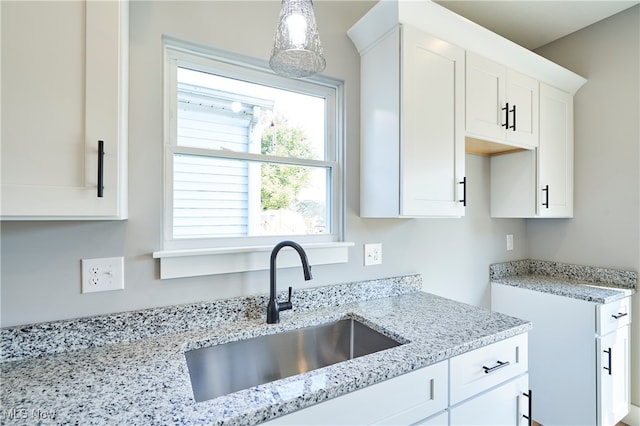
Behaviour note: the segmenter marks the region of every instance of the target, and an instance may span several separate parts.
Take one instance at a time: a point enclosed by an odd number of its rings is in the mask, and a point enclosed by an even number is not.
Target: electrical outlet
[[[98,292],[105,291],[120,290],[124,289],[123,257],[115,257],[111,258],[82,259],[82,293]]]
[[[378,243],[374,244],[364,244],[364,265],[366,266],[382,264],[382,244]]]
[[[506,237],[506,250],[508,251],[512,251],[514,248],[514,238],[513,234],[507,234]]]

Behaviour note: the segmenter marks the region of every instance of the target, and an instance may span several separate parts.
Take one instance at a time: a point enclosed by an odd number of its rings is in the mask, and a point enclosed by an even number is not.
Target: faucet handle
[[[286,302],[279,302],[278,305],[278,310],[280,311],[287,310],[291,310],[292,308],[292,304],[291,300],[292,294],[292,288],[293,287],[289,286],[289,290],[288,299]]]

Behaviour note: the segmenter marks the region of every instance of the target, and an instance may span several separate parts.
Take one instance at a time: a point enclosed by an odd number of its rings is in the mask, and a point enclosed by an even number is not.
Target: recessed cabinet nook
[[[464,165],[464,153],[491,156],[491,217],[573,217],[573,95],[585,83],[585,79],[483,28],[430,1],[419,2],[398,0],[379,2],[347,32],[361,55],[361,188],[360,217],[458,217],[464,215],[467,187]]]
[[[2,201],[0,216],[2,220],[125,219],[127,215],[127,140],[128,22],[129,4],[125,1],[78,1],[74,2],[2,2],[2,120]]]

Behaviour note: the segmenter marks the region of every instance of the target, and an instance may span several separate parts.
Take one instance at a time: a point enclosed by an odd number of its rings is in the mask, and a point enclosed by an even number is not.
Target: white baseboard
[[[640,426],[640,406],[638,406],[631,404],[629,413],[622,421],[626,424],[630,426]]]

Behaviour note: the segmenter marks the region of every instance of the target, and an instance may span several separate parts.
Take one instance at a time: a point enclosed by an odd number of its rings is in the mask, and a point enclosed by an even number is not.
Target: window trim
[[[153,253],[154,258],[161,259],[161,279],[268,269],[268,254],[278,240],[294,239],[304,247],[312,264],[327,264],[348,262],[348,249],[353,243],[344,242],[345,207],[344,156],[344,82],[324,76],[315,76],[302,80],[293,80],[273,74],[268,76],[268,85],[287,90],[296,90],[334,99],[327,102],[326,123],[328,141],[325,145],[327,161],[296,159],[289,160],[260,154],[236,153],[229,157],[250,160],[271,161],[277,163],[329,167],[332,183],[327,189],[331,205],[330,217],[332,233],[318,235],[258,236],[206,239],[172,239],[173,213],[173,160],[176,130],[175,112],[171,106],[177,103],[177,92],[173,86],[177,79],[177,66],[190,66],[200,69],[210,68],[209,60],[217,61],[216,67],[231,77],[252,81],[256,72],[269,72],[268,62],[164,36],[163,41],[164,64],[163,141],[163,193],[162,250]],[[195,148],[180,147],[179,152],[211,156],[211,151]],[[309,90],[308,81],[327,90]],[[217,151],[215,157],[223,158],[228,157],[223,153]],[[279,261],[279,267],[286,267],[287,260]]]

